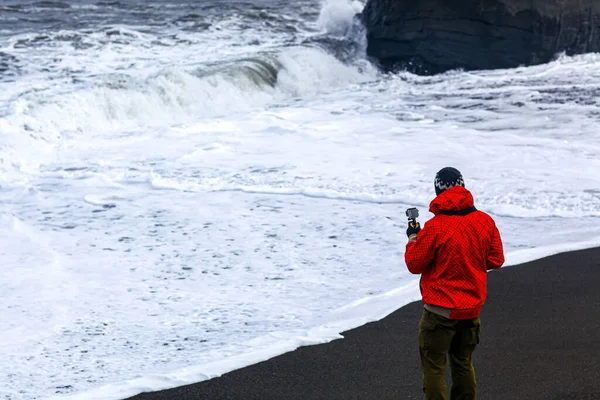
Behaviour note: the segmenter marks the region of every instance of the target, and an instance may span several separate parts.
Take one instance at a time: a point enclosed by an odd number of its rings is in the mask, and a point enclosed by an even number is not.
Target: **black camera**
[[[417,208],[410,208],[406,210],[406,216],[407,216],[409,221],[415,221],[417,217],[418,219],[419,213],[419,212]]]

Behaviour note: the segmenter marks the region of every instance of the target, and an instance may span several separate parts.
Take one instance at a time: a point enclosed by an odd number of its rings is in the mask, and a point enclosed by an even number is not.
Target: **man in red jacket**
[[[405,261],[410,273],[421,274],[420,285],[424,309],[419,329],[419,344],[424,393],[427,400],[446,400],[448,396],[445,381],[446,361],[449,357],[453,383],[450,396],[452,400],[476,399],[476,382],[472,359],[472,354],[480,338],[480,322],[479,315],[486,298],[487,271],[501,267],[504,262],[503,247],[499,232],[492,218],[485,213],[475,208],[472,195],[464,186],[464,181],[460,172],[453,167],[445,167],[437,173],[434,184],[437,197],[430,203],[430,211],[435,215],[421,229],[419,223],[410,223],[407,232],[409,239],[406,248]]]

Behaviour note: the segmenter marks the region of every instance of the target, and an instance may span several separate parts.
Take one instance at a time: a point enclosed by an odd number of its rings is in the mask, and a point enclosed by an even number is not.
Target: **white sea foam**
[[[142,392],[157,391],[202,381],[220,376],[227,372],[260,362],[304,346],[320,344],[343,338],[340,333],[364,324],[382,319],[403,305],[420,299],[420,293],[417,281],[408,284],[378,295],[360,299],[333,311],[322,324],[309,329],[285,332],[271,332],[269,335],[253,339],[247,343],[253,350],[247,353],[237,355],[203,365],[188,367],[179,370],[112,384],[70,396],[59,396],[47,398],[49,400],[69,399],[74,400],[117,400],[133,396]]]

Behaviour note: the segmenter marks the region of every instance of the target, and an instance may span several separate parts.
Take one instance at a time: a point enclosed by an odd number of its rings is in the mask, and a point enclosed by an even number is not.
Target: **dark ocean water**
[[[5,1],[0,5],[0,81],[14,81],[16,77],[36,73],[47,73],[49,79],[68,76],[81,80],[91,61],[103,57],[108,46],[111,51],[116,48],[132,59],[132,65],[147,55],[151,57],[157,53],[166,53],[164,47],[183,49],[191,54],[211,54],[198,62],[220,63],[224,59],[240,59],[260,52],[279,51],[281,47],[305,44],[320,46],[345,61],[355,58],[362,39],[361,34],[348,35],[349,30],[361,30],[357,24],[348,23],[347,10],[332,9],[321,24],[327,23],[336,31],[334,35],[324,34],[319,22],[322,5],[319,0],[302,0],[289,3],[281,0],[234,1],[201,1],[195,2],[171,0],[131,1],[86,1],[39,2]],[[73,68],[73,60],[79,65]],[[219,51],[227,46],[227,51]]]
[[[39,33],[55,30],[84,30],[113,25],[143,26],[145,31],[159,31],[169,27],[173,27],[189,31],[201,31],[208,28],[211,24],[228,15],[238,15],[249,23],[256,23],[270,25],[274,27],[285,25],[285,20],[280,17],[287,15],[298,22],[315,20],[319,12],[318,2],[311,0],[305,0],[290,2],[275,0],[233,1],[198,1],[194,2],[170,0],[130,1],[96,1],[92,0],[74,1],[51,1],[29,2],[8,0],[0,3],[0,31],[2,35],[12,35],[22,33]]]

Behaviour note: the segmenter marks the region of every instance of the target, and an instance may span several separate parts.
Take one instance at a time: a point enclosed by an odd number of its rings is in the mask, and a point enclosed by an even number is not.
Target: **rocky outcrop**
[[[576,54],[600,51],[600,1],[596,0],[369,0],[361,15],[367,31],[367,54],[377,60],[384,69],[407,69],[415,73],[432,74],[459,68],[467,70],[505,68],[544,63],[550,61],[559,53]]]

